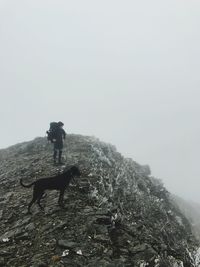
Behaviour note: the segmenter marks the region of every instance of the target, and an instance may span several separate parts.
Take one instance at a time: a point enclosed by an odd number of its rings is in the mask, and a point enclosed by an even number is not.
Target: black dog
[[[81,175],[80,170],[75,166],[74,166],[70,168],[70,169],[63,173],[53,177],[43,178],[40,179],[28,185],[24,185],[22,182],[22,179],[20,179],[20,184],[24,187],[29,188],[34,185],[33,192],[33,197],[31,201],[28,206],[28,213],[31,213],[30,209],[33,203],[37,201],[37,203],[42,210],[44,210],[45,209],[41,206],[40,201],[46,189],[47,190],[59,190],[60,192],[58,203],[61,207],[64,207],[63,199],[65,190],[68,186],[73,177]]]

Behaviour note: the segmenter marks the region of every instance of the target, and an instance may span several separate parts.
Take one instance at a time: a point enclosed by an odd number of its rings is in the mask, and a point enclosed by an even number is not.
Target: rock
[[[67,134],[63,154],[66,165],[62,166],[53,166],[52,161],[52,145],[47,143],[45,138],[38,138],[32,141],[19,144],[0,151],[0,217],[1,221],[0,228],[0,264],[5,264],[9,267],[43,266],[60,267],[67,266],[72,267],[79,266],[91,267],[95,266],[116,267],[140,267],[149,264],[149,266],[155,267],[155,260],[163,259],[174,267],[180,265],[180,261],[186,266],[192,266],[191,261],[197,260],[200,254],[196,252],[199,245],[192,233],[191,226],[187,220],[172,202],[167,191],[160,180],[150,176],[150,168],[139,164],[131,159],[124,158],[112,145],[104,143],[94,137]],[[22,187],[19,182],[20,177],[27,184],[44,177],[54,176],[72,165],[77,165],[81,170],[82,176],[73,180],[64,194],[65,209],[57,205],[59,192],[47,190],[40,202],[46,211],[41,211],[36,203],[31,209],[33,215],[27,214],[27,207],[32,197],[32,189]]]
[[[0,252],[0,256],[7,257],[12,255],[12,252],[4,250],[1,250]]]
[[[15,234],[15,230],[11,230],[3,234],[0,238],[0,242],[5,242],[3,241],[8,239],[9,240],[14,237]]]
[[[25,240],[30,239],[29,235],[27,234],[29,233],[22,233],[18,235],[14,238],[17,240]]]
[[[69,249],[77,247],[78,244],[74,242],[65,240],[59,240],[58,242],[58,246],[62,248],[69,248]]]
[[[37,262],[30,266],[33,267],[49,267],[48,264],[45,263],[41,261]]]
[[[149,166],[150,165],[142,165],[141,168],[141,173],[147,176],[151,175],[151,170]]]
[[[24,234],[24,230],[21,228],[17,228],[14,233],[14,237],[16,237],[20,236]]]
[[[54,255],[54,257],[53,255],[51,259],[53,262],[57,262],[61,260],[61,257],[57,255]]]
[[[0,257],[0,266],[4,267],[5,265],[5,259],[2,257]]]
[[[35,227],[34,223],[31,223],[29,224],[25,227],[26,232],[27,231],[32,231],[36,228]]]

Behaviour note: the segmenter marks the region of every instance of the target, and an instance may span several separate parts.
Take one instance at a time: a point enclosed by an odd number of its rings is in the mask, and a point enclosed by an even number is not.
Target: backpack
[[[57,122],[51,122],[50,125],[50,127],[48,131],[46,131],[47,135],[47,140],[51,142],[52,143],[54,142],[54,138],[55,140],[57,136],[57,131],[59,127],[59,126]]]

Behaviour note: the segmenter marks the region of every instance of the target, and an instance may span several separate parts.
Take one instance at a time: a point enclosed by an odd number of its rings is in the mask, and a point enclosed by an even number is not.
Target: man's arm
[[[64,129],[62,129],[63,138],[65,139],[66,137],[66,133]]]

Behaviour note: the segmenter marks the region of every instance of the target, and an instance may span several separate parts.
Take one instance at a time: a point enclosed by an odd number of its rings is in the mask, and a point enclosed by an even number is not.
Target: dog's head
[[[74,176],[81,176],[81,173],[78,167],[76,166],[72,166],[70,169],[71,175]]]

